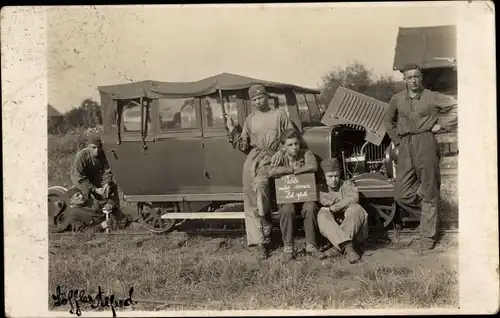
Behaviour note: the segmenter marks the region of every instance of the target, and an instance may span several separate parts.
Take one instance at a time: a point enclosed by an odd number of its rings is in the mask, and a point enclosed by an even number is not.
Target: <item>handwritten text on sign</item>
[[[312,201],[317,201],[317,194],[316,190],[315,177],[313,173],[306,173],[308,174],[292,175],[286,175],[279,178],[275,179],[276,194],[277,204],[292,203],[296,203]]]

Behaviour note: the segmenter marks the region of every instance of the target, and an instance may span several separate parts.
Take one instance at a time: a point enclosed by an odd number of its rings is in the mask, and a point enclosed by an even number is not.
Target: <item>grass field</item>
[[[58,285],[73,289],[85,289],[87,294],[95,294],[99,285],[107,293],[114,293],[117,297],[126,298],[130,287],[134,288],[133,300],[138,303],[131,308],[135,310],[188,310],[277,309],[401,308],[458,307],[458,259],[456,236],[445,236],[434,252],[419,256],[404,248],[398,248],[390,243],[374,240],[369,243],[360,264],[350,265],[342,258],[321,261],[303,256],[290,263],[283,262],[281,248],[277,248],[268,260],[258,262],[252,255],[252,251],[247,248],[244,236],[217,238],[205,236],[190,236],[183,232],[173,232],[166,235],[153,235],[138,239],[110,236],[92,245],[81,236],[71,236],[64,239],[50,239],[49,252],[49,295],[55,292]],[[73,157],[85,141],[76,134],[62,137],[49,136],[48,153],[49,185],[69,185],[68,171]],[[444,218],[458,220],[458,200],[455,177],[443,178],[442,195]],[[68,306],[54,308],[54,301],[48,299],[49,305],[53,310],[69,310]],[[91,311],[90,306],[83,306],[82,312]],[[303,245],[303,238],[299,238],[297,245]],[[279,242],[279,233],[275,233]]]
[[[458,284],[456,243],[453,238],[445,238],[435,253],[417,257],[405,250],[386,246],[382,248],[368,248],[361,264],[351,265],[341,258],[320,261],[304,255],[291,263],[283,262],[281,249],[277,249],[267,261],[256,261],[246,246],[244,237],[228,238],[188,237],[183,233],[174,232],[167,235],[136,239],[122,239],[114,236],[90,246],[77,238],[51,241],[49,293],[54,293],[58,285],[86,290],[94,295],[100,285],[104,291],[112,290],[115,295],[125,298],[130,287],[134,288],[133,300],[138,302],[134,309],[149,310],[160,309],[179,310],[284,309],[390,308],[456,307],[458,303]],[[160,307],[163,301],[170,307]],[[159,301],[155,306],[153,300]]]

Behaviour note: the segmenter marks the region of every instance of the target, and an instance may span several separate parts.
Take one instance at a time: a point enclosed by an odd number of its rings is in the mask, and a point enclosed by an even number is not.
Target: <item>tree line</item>
[[[372,97],[384,102],[389,102],[390,98],[396,93],[404,89],[405,85],[403,81],[394,81],[391,77],[385,76],[375,77],[372,71],[360,62],[354,62],[344,67],[338,67],[326,73],[321,79],[320,96],[320,103],[327,108],[337,89],[340,85],[358,92]],[[102,125],[101,107],[99,103],[90,99],[85,99],[80,106],[69,111],[61,116],[49,116],[48,121],[48,134],[64,134],[77,128],[90,128]],[[53,108],[49,103],[48,108]]]

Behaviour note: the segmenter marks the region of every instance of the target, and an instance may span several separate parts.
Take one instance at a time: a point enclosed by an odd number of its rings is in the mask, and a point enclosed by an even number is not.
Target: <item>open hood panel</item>
[[[328,126],[343,125],[355,126],[360,126],[366,131],[365,140],[370,142],[376,145],[380,145],[386,133],[386,129],[384,123],[384,117],[388,104],[371,97],[362,94],[341,86],[339,86],[328,107],[322,119],[322,123]]]

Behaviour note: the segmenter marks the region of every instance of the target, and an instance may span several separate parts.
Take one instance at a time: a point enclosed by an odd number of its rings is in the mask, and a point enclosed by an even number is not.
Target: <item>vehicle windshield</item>
[[[320,122],[322,113],[316,98],[315,94],[310,93],[306,93],[296,92],[297,104],[300,117],[303,124],[315,124]]]

